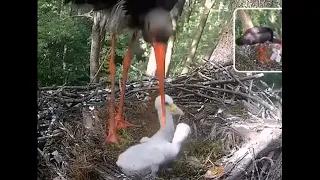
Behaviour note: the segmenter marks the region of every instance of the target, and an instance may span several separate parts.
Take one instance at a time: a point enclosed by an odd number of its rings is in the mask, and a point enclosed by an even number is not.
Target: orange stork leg
[[[111,55],[110,59],[109,68],[111,79],[111,96],[109,101],[108,110],[109,115],[108,126],[108,135],[106,141],[107,142],[117,143],[118,142],[117,137],[115,125],[114,110],[115,92],[115,76],[116,72],[115,57],[115,48],[116,38],[116,34],[112,33],[111,38]]]
[[[259,48],[259,61],[262,62],[266,62],[267,60],[267,59],[264,52],[264,46],[261,44]]]
[[[157,73],[156,74],[159,81],[159,91],[161,98],[161,107],[162,105],[161,111],[162,109],[161,127],[162,127],[166,124],[165,107],[165,95],[164,88],[165,70],[165,59],[166,49],[166,45],[165,43],[153,42],[153,46],[156,58],[157,69]]]
[[[122,118],[124,102],[124,98],[125,94],[126,86],[128,72],[131,64],[131,61],[133,57],[133,46],[136,39],[137,34],[135,29],[135,31],[133,33],[128,49],[123,61],[123,71],[121,87],[120,100],[117,114],[115,118],[116,123],[116,127],[117,129],[124,128],[131,126],[138,126],[133,124],[132,124],[127,121],[123,120]]]

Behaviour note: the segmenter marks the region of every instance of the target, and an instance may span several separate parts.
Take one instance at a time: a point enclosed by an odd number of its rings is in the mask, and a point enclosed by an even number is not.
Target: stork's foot
[[[118,143],[118,140],[115,128],[111,128],[107,131],[109,131],[108,134],[108,135],[105,141],[108,143]]]
[[[116,129],[123,129],[129,127],[139,127],[138,125],[134,125],[134,124],[127,122],[129,121],[122,120],[122,118],[120,114],[118,113],[115,118],[116,125]]]

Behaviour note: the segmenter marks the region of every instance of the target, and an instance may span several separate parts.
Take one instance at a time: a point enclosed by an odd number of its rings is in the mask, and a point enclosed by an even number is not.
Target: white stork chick
[[[156,139],[158,138],[166,140],[167,142],[171,142],[173,138],[175,131],[175,127],[173,119],[173,115],[184,115],[184,113],[180,108],[175,105],[173,100],[169,95],[165,94],[165,98],[166,118],[166,125],[158,130],[156,134],[154,134],[151,138],[145,137],[141,138],[140,143],[143,143],[148,141],[151,139]],[[161,122],[160,121],[162,117],[161,112],[161,96],[158,96],[155,100],[155,107],[157,111],[158,115],[159,123],[161,126]]]
[[[151,174],[151,176],[155,176],[159,169],[160,165],[164,164],[169,161],[172,161],[178,154],[180,150],[182,144],[188,136],[190,132],[190,126],[180,122],[177,126],[173,139],[171,143],[163,139],[151,139],[147,142],[135,145],[130,147],[126,151],[119,155],[118,160],[116,163],[119,168],[120,168],[122,172],[128,176],[137,176],[144,177],[147,175]]]

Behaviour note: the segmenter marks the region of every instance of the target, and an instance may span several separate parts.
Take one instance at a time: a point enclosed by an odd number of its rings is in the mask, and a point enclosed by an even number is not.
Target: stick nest
[[[267,58],[267,62],[263,62],[263,63],[258,60],[259,56],[258,52],[259,52],[260,43],[255,45],[251,45],[235,46],[235,68],[239,71],[282,71],[282,58],[280,62],[281,63],[278,63]],[[275,46],[279,46],[277,44],[269,43],[268,42],[263,44],[264,48],[265,56],[270,58],[273,52],[272,49],[275,48],[279,48]]]
[[[125,119],[142,127],[134,127],[119,131],[121,141],[117,144],[105,144],[106,132],[106,125],[108,117],[107,106],[107,101],[110,91],[106,82],[84,86],[59,86],[39,88],[38,95],[38,179],[45,180],[67,180],[71,179],[82,180],[124,179],[124,176],[115,165],[118,155],[132,145],[137,144],[143,136],[152,136],[159,128],[158,118],[154,106],[154,99],[157,95],[157,80],[140,80],[142,81],[128,83],[126,93],[124,112]],[[166,93],[170,95],[178,106],[185,112],[185,116],[175,118],[176,123],[183,122],[189,124],[192,128],[192,132],[175,163],[172,167],[161,171],[158,179],[190,179],[207,178],[216,179],[225,177],[227,173],[223,170],[227,162],[225,160],[241,147],[248,139],[248,135],[234,124],[248,126],[253,123],[256,125],[246,129],[248,131],[259,131],[264,124],[260,121],[267,120],[278,123],[281,118],[281,99],[276,92],[269,88],[260,88],[255,85],[255,80],[261,78],[263,74],[254,74],[249,76],[234,72],[231,66],[214,65],[212,69],[198,68],[186,75],[165,80]],[[119,90],[115,93],[119,95]],[[147,87],[151,84],[151,88]]]

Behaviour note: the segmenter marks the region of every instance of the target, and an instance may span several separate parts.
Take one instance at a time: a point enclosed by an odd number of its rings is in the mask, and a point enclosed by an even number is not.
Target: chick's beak
[[[179,115],[183,116],[184,114],[184,112],[178,107],[174,104],[170,104],[169,106],[169,110],[171,114],[175,115]]]

